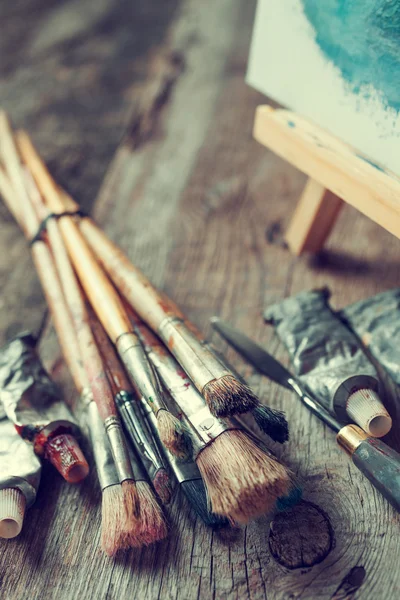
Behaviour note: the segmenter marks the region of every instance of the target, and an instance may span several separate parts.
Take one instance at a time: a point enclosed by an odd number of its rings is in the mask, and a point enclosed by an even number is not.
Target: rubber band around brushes
[[[51,213],[44,218],[40,224],[36,233],[30,241],[28,246],[32,246],[35,243],[39,241],[43,241],[42,237],[47,228],[48,221],[52,219],[56,219],[57,220],[65,216],[79,216],[83,218],[88,216],[88,213],[80,209],[75,211],[66,211],[59,213]]]

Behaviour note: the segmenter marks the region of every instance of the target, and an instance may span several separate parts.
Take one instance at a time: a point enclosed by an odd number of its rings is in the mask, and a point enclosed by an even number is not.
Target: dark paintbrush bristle
[[[248,386],[240,381],[232,375],[228,375],[214,380],[208,383],[203,389],[203,393],[210,410],[216,417],[227,417],[248,412],[252,410],[258,406],[259,400]]]
[[[155,490],[163,504],[169,504],[171,500],[172,495],[172,491],[170,478],[168,473],[161,467],[157,472],[152,482]]]
[[[251,412],[259,428],[273,440],[280,443],[288,442],[289,436],[289,430],[287,421],[283,412],[260,404]]]
[[[186,496],[190,504],[194,510],[207,526],[214,528],[228,527],[229,523],[226,518],[216,515],[210,512],[208,506],[205,486],[202,479],[196,479],[181,482],[180,486],[183,492]]]
[[[177,417],[167,410],[161,409],[157,415],[157,421],[158,429],[161,441],[170,452],[181,459],[187,458],[191,454],[190,442],[190,438],[185,427]]]

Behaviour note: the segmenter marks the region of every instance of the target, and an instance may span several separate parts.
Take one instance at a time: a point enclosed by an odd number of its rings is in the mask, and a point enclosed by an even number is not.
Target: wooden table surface
[[[254,11],[254,1],[216,0],[16,0],[0,3],[0,105],[10,112],[16,125],[27,127],[56,177],[86,207],[153,281],[175,299],[194,322],[210,333],[209,316],[219,314],[248,332],[285,361],[285,353],[262,319],[263,307],[288,295],[320,285],[331,286],[336,308],[398,284],[400,247],[397,239],[347,205],[323,254],[317,259],[294,259],[283,246],[281,236],[304,183],[304,176],[253,141],[251,131],[255,108],[266,99],[243,83]],[[45,467],[38,499],[28,513],[22,534],[13,541],[0,541],[0,600],[222,599],[399,599],[399,517],[349,462],[335,444],[334,437],[287,392],[257,375],[230,351],[226,354],[265,400],[287,412],[292,438],[284,448],[275,448],[302,479],[305,502],[295,510],[274,520],[263,518],[232,534],[220,535],[205,528],[178,494],[169,512],[170,534],[166,541],[142,551],[133,551],[113,560],[99,552],[100,498],[95,472],[80,486],[69,486],[49,467]],[[43,358],[57,380],[64,386],[67,399],[75,395],[64,367],[25,242],[5,208],[0,206],[1,343],[23,328],[41,332]]]

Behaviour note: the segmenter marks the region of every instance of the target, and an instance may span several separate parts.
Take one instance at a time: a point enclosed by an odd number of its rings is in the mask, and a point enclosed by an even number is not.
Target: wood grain
[[[333,304],[338,307],[398,284],[399,241],[346,204],[323,253],[317,259],[295,258],[279,244],[268,243],[265,231],[285,229],[305,181],[304,176],[254,141],[251,132],[255,108],[266,100],[243,83],[255,3],[236,0],[171,2],[109,3],[100,27],[93,25],[97,8],[82,0],[84,24],[75,23],[77,36],[59,24],[57,43],[42,52],[56,15],[70,15],[77,3],[19,0],[12,8],[0,8],[14,26],[1,41],[2,104],[12,111],[15,121],[29,130],[59,181],[87,206],[118,140],[125,131],[95,204],[94,216],[152,280],[172,297],[198,326],[211,335],[208,318],[217,313],[249,333],[282,360],[288,360],[271,329],[262,323],[264,305],[296,292],[325,284],[333,289]],[[291,429],[291,441],[285,448],[274,447],[302,479],[305,499],[323,512],[332,528],[333,544],[324,561],[290,570],[275,559],[270,549],[270,521],[265,517],[239,531],[219,534],[206,529],[178,494],[169,512],[171,535],[155,547],[109,559],[99,553],[99,492],[94,471],[81,487],[68,486],[47,466],[37,502],[28,514],[22,535],[14,541],[0,543],[0,596],[2,600],[139,599],[215,600],[374,599],[397,600],[400,591],[399,556],[399,518],[337,448],[333,436],[291,396],[254,372],[229,349],[226,356],[265,400],[286,411]],[[39,328],[44,308],[25,244],[16,228],[6,216],[1,228],[0,281],[2,288],[1,334],[5,338],[15,324]],[[50,326],[45,328],[41,345],[42,355],[73,405],[75,396]],[[326,538],[314,519],[304,520],[301,528],[292,527],[293,548],[302,550],[300,534],[309,538],[307,548],[326,548]],[[40,112],[37,106],[40,84],[34,80],[42,68],[48,96]],[[51,90],[62,62],[70,65],[66,82]],[[26,6],[35,11],[31,30],[16,15]],[[24,39],[14,58],[2,50],[12,48],[16,27]],[[136,35],[144,43],[137,56],[133,50]],[[227,348],[213,333],[212,339],[223,352]],[[30,30],[40,38],[33,49]],[[107,81],[116,82],[115,94],[107,86]],[[95,87],[86,74],[95,72]],[[118,63],[123,71],[110,73]],[[74,69],[80,83],[72,82]],[[90,57],[90,69],[82,69]],[[149,39],[144,40],[144,21]]]

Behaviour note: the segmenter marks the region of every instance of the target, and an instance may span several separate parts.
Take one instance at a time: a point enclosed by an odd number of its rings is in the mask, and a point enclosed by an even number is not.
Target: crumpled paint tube
[[[13,424],[5,418],[0,421],[0,538],[14,538],[19,534],[22,528],[25,512],[35,501],[41,475],[41,464],[31,445],[26,444],[17,433]]]
[[[46,372],[35,350],[36,340],[31,334],[22,334],[12,340],[0,350],[0,401],[8,418],[14,425],[21,438],[32,443],[34,451],[37,455],[48,459],[68,482],[77,483],[87,476],[89,469],[88,464],[75,437],[79,432],[77,425],[66,405],[61,398],[61,392]]]
[[[343,320],[354,332],[368,349],[372,355],[385,369],[394,381],[400,386],[400,287],[376,295],[353,304],[340,311],[339,315]]]
[[[380,437],[386,434],[391,429],[392,420],[379,398],[380,384],[377,371],[366,355],[357,339],[334,312],[330,308],[328,303],[329,293],[327,289],[300,293],[268,308],[265,312],[265,320],[273,325],[278,335],[288,350],[297,376],[329,411],[344,423],[355,422],[370,435]]]

